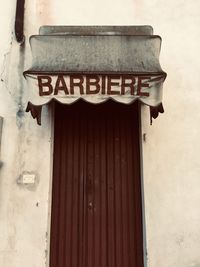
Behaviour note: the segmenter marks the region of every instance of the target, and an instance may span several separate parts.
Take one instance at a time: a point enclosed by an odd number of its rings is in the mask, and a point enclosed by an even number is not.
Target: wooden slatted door
[[[50,267],[143,267],[142,209],[141,201],[140,168],[139,160],[138,109],[137,103],[130,105],[124,105],[113,102],[109,102],[98,105],[92,105],[80,101],[70,106],[56,104],[55,113],[55,133],[54,156],[54,165],[52,194],[51,234],[50,255]]]

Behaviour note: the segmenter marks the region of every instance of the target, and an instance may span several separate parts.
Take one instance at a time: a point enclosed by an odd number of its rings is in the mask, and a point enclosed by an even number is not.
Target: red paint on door
[[[52,198],[51,233],[50,266],[55,267],[143,267],[142,209],[141,198],[139,141],[138,103],[127,105],[119,104],[111,101],[98,105],[93,105],[80,101],[70,106],[56,104],[55,111],[55,132],[54,155],[54,164]]]

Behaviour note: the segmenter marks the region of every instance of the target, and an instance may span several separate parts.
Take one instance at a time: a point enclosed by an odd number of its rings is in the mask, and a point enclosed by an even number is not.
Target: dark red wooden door
[[[138,118],[138,108],[137,103],[132,105],[125,105],[109,102],[99,105],[95,105],[79,102],[69,106],[57,104],[55,110],[55,130],[54,163],[52,198],[51,233],[50,267],[143,267],[142,209],[141,201],[139,151]]]

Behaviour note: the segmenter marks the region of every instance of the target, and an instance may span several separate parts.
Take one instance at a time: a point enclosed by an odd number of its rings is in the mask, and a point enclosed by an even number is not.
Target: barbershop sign
[[[77,74],[73,73],[67,74],[32,74],[28,73],[26,77],[29,84],[29,101],[35,105],[42,105],[47,103],[53,99],[65,104],[70,104],[81,98],[92,103],[99,103],[104,102],[110,98],[111,98],[118,102],[125,103],[130,103],[139,98],[143,103],[154,106],[160,103],[162,98],[162,84],[165,77],[161,74],[151,74],[145,73],[135,74]]]
[[[162,100],[163,83],[166,77],[166,73],[162,69],[160,65],[159,58],[161,43],[161,38],[157,35],[153,35],[153,29],[149,26],[115,26],[111,27],[103,26],[96,27],[90,26],[75,27],[65,26],[42,26],[38,34],[30,37],[30,43],[32,58],[32,62],[30,68],[24,72],[27,83],[27,111],[30,111],[33,117],[38,119],[39,124],[43,105],[47,104],[54,100],[64,104],[71,104],[81,99],[94,104],[102,103],[110,99],[125,104],[129,104],[137,100],[149,106],[151,111],[151,117],[156,118],[159,111],[163,113]]]

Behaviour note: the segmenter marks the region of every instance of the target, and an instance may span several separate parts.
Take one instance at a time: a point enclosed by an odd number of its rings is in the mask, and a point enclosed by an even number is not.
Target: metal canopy
[[[57,34],[68,35],[152,35],[153,33],[153,29],[152,27],[148,25],[140,26],[141,25],[135,26],[67,26],[61,25],[63,26],[41,26],[39,30],[39,34],[42,35],[48,35],[52,34],[59,35]]]
[[[49,102],[52,100],[56,100],[64,104],[70,104],[76,101],[80,98],[92,103],[101,103],[111,98],[116,101],[126,104],[131,103],[137,99],[153,108],[154,112],[150,114],[155,118],[159,111],[163,113],[162,103],[162,89],[166,74],[161,68],[159,61],[159,57],[161,45],[161,39],[158,35],[153,35],[153,30],[151,26],[42,26],[39,31],[39,35],[30,36],[30,42],[32,53],[32,65],[24,74],[27,80],[29,89],[29,105],[28,110],[33,110],[32,104],[36,106],[40,106]],[[115,84],[115,92],[124,83],[128,86],[128,80],[124,81],[126,75],[130,75],[133,87],[133,79],[135,88],[142,84],[141,94],[131,91],[131,87],[122,93],[123,90],[118,92],[117,95],[102,95],[100,90],[94,95],[94,87],[91,95],[87,95],[84,90],[80,92],[80,88],[73,89],[73,95],[69,93],[68,88],[71,88],[69,81],[74,74],[84,75],[75,77],[84,80],[81,86],[86,87],[85,80],[91,79],[88,84],[94,84],[94,79],[101,80],[97,76],[88,78],[88,75],[105,75],[105,83],[111,80],[110,84]],[[39,80],[40,78],[40,85],[49,90],[51,86],[51,94],[44,92],[44,95],[38,93]],[[112,83],[112,76],[108,75],[118,75],[118,83]],[[57,86],[58,86],[56,94],[52,89]],[[41,81],[42,77],[44,79],[42,85]],[[52,84],[46,82],[51,80]],[[65,91],[65,96],[61,90]],[[62,86],[66,86],[65,90]],[[38,113],[34,110],[34,114]]]
[[[113,35],[103,36],[92,36],[56,35],[49,36],[47,35],[40,35],[36,36],[32,36],[30,40],[33,58],[32,65],[29,72],[90,72],[101,72],[108,73],[106,72],[145,73],[163,73],[159,63],[159,57],[161,42],[161,38],[158,36],[117,36]]]

